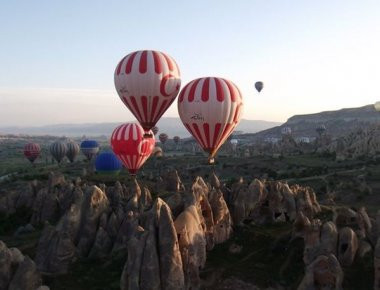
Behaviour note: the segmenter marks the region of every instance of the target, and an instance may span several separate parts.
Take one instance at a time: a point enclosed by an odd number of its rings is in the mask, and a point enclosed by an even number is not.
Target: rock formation
[[[35,290],[41,286],[42,284],[41,274],[38,271],[34,262],[28,256],[24,256],[17,248],[9,248],[0,240],[0,290]]]

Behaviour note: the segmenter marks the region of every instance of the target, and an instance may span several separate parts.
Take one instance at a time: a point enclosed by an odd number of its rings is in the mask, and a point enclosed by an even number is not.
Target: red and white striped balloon
[[[233,131],[240,121],[242,113],[243,105],[242,96],[237,86],[230,81],[221,78],[213,77],[206,77],[194,80],[187,84],[181,91],[178,101],[178,109],[181,120],[187,129],[197,141],[204,150],[209,153],[209,162],[213,164],[213,159],[217,151]]]
[[[117,66],[114,75],[115,86],[120,98],[137,119],[146,132],[152,129],[164,113],[169,107],[175,99],[179,92],[181,82],[179,69],[174,59],[164,53],[150,50],[143,50],[134,52],[124,57]]]
[[[40,155],[41,149],[39,145],[40,144],[34,143],[29,143],[24,146],[24,156],[32,163],[34,162],[36,158]]]
[[[144,137],[145,132],[143,128],[139,124],[133,123],[126,123],[117,127],[113,132],[111,138],[111,146],[113,151],[123,163],[130,173],[131,175],[135,175],[140,168],[145,162],[149,157],[154,147],[155,143],[155,139],[153,133],[149,132],[153,136],[147,137],[149,138]]]

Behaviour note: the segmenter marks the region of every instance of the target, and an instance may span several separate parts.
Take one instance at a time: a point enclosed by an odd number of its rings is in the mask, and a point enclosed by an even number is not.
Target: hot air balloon
[[[316,129],[316,132],[321,136],[326,130],[326,126],[322,124],[320,125],[318,125]]]
[[[242,96],[237,86],[230,81],[221,78],[211,77],[206,77],[194,80],[187,84],[181,91],[178,101],[178,109],[181,120],[187,129],[197,141],[200,145],[209,155],[209,163],[214,163],[214,157],[218,150],[239,123],[241,118],[243,105]]]
[[[57,142],[52,143],[50,147],[50,152],[51,154],[58,163],[60,163],[65,156],[67,151],[67,147],[66,147],[65,143],[64,143],[60,141],[55,141]]]
[[[71,140],[66,144],[67,150],[66,155],[71,163],[73,163],[76,157],[79,154],[80,148],[79,146],[75,141]]]
[[[230,143],[232,146],[233,151],[236,151],[238,143],[238,140],[236,139],[232,139],[230,142]]]
[[[255,87],[258,92],[260,93],[264,86],[263,82],[259,81],[255,83]]]
[[[124,57],[117,66],[114,75],[115,86],[120,98],[130,111],[131,111],[146,132],[153,128],[164,113],[175,99],[179,91],[181,82],[179,69],[174,59],[162,52],[147,50],[133,52]]]
[[[174,143],[177,144],[180,142],[180,137],[178,136],[174,136],[173,139]]]
[[[151,154],[155,144],[155,139],[152,131],[148,132],[151,137],[145,137],[145,132],[143,128],[138,124],[132,123],[126,123],[117,127],[113,132],[111,138],[111,146],[113,151],[123,163],[128,170],[132,176],[135,176],[140,167],[144,164]]]
[[[89,161],[95,156],[96,156],[99,151],[99,145],[97,141],[93,140],[86,140],[81,143],[80,148],[82,152],[86,157],[88,160]]]
[[[33,163],[40,154],[41,150],[40,146],[36,143],[29,143],[24,146],[24,155],[33,165]]]
[[[169,137],[168,136],[166,133],[162,133],[159,135],[159,139],[162,144],[165,144]]]
[[[377,101],[374,105],[375,110],[379,112],[380,110],[380,100],[378,103]]]
[[[284,135],[291,135],[292,131],[290,127],[284,127],[281,129],[281,133]]]
[[[156,126],[155,126],[151,129],[154,135],[158,135],[157,134],[159,130],[160,129]]]
[[[111,174],[115,174],[119,173],[122,168],[122,164],[121,162],[115,154],[111,152],[101,152],[97,157],[95,161],[95,167],[97,172],[102,173]]]

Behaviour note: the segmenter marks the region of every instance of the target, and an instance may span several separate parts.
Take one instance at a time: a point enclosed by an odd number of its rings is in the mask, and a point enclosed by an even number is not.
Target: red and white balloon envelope
[[[123,163],[133,177],[149,157],[153,151],[155,143],[155,139],[153,134],[150,130],[150,137],[145,137],[145,132],[143,128],[138,124],[134,123],[126,123],[117,127],[113,132],[111,138],[111,146],[113,151]]]
[[[235,84],[225,79],[214,77],[207,77],[194,80],[189,83],[182,89],[178,99],[178,111],[181,119],[186,128],[197,141],[202,148],[209,154],[209,164],[214,163],[214,158],[218,150],[227,139],[239,123],[242,115],[243,104],[241,92]]]
[[[24,146],[24,156],[32,163],[35,161],[40,154],[41,150],[40,146],[36,143],[29,143]]]
[[[130,53],[122,59],[117,66],[114,75],[115,86],[120,98],[130,111],[131,111],[145,131],[151,130],[175,99],[179,92],[181,83],[179,68],[173,58],[164,53],[150,50],[143,50]]]

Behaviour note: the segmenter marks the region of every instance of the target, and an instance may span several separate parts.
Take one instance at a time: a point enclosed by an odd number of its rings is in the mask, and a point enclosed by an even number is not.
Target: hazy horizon
[[[24,0],[16,2],[9,1],[1,4],[0,15],[0,33],[2,40],[0,60],[0,126],[40,126],[52,124],[71,124],[115,122],[134,120],[133,116],[120,100],[114,88],[113,73],[118,61],[131,51],[142,49],[155,49],[167,52],[178,62],[182,77],[182,87],[196,77],[212,75],[225,77],[237,84],[243,94],[245,105],[243,119],[284,122],[291,116],[367,105],[380,100],[378,81],[380,77],[380,1],[329,1],[307,2],[298,0],[291,3],[254,1],[244,2],[216,1],[194,1],[190,4],[170,1],[129,3],[122,1],[68,1],[57,3],[38,0],[32,2]],[[178,117],[176,101],[163,117]],[[254,81],[264,81],[264,90],[259,95],[254,88]]]

